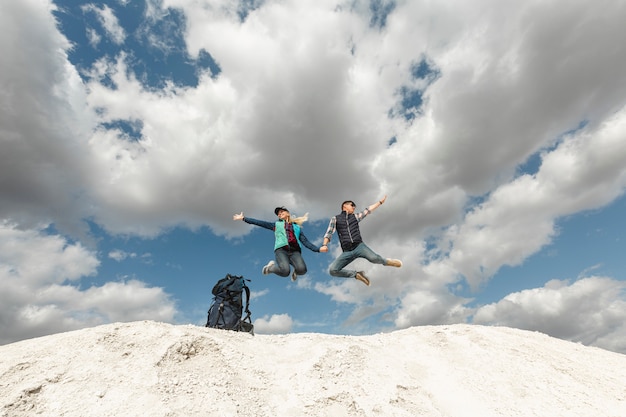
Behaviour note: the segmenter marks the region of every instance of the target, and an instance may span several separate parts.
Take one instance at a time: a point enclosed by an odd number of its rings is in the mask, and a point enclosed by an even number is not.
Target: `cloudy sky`
[[[511,326],[626,353],[626,81],[626,4],[619,0],[492,1],[435,1],[111,0],[96,2],[26,0],[0,3],[0,315],[0,344],[113,321],[149,320],[204,325],[214,283],[228,272],[251,279],[253,319],[258,333],[310,332],[364,334],[428,324],[471,323]],[[328,276],[327,267],[339,252],[335,236],[328,254],[303,251],[310,272],[296,281],[260,272],[273,255],[273,235],[267,230],[231,220],[235,213],[273,222],[275,206],[285,205],[295,214],[310,213],[304,234],[317,245],[342,200],[353,199],[359,210],[385,196],[388,201],[360,225],[366,243],[383,256],[403,259],[403,269],[388,268],[357,261],[353,267],[366,271],[373,285]]]

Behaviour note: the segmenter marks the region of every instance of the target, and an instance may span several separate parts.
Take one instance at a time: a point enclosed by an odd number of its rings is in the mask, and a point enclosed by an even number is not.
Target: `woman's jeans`
[[[293,265],[297,275],[305,275],[307,271],[307,268],[300,251],[293,251],[282,248],[277,248],[275,252],[276,263],[269,268],[268,272],[276,274],[283,277],[287,277],[290,272],[290,265]]]
[[[364,258],[374,264],[385,264],[386,260],[382,257],[370,249],[366,244],[362,242],[352,251],[345,251],[333,261],[329,268],[330,275],[335,277],[354,278],[356,275],[357,271],[353,270],[344,270],[343,268],[353,261],[358,258]]]

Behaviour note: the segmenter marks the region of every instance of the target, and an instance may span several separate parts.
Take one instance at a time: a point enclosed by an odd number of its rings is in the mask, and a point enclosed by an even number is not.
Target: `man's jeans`
[[[347,265],[358,258],[365,258],[370,262],[376,264],[385,264],[386,260],[382,257],[370,249],[366,244],[362,242],[352,251],[345,251],[335,259],[328,269],[331,276],[337,277],[354,278],[356,275],[357,271],[353,270],[343,270]]]
[[[275,250],[276,263],[270,267],[268,271],[283,277],[287,277],[290,272],[290,264],[294,266],[295,271],[297,275],[305,275],[307,271],[306,265],[302,257],[301,252],[297,251],[292,251],[282,248],[280,248]]]

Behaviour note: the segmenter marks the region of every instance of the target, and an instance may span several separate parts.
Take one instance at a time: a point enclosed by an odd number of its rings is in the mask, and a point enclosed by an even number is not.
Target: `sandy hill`
[[[626,356],[549,337],[543,334],[507,328],[463,325],[417,327],[389,333],[364,336],[344,336],[304,333],[284,335],[252,335],[187,325],[173,325],[146,321],[107,325],[18,342],[0,347],[0,416],[75,416],[80,417],[115,416],[248,416],[253,417],[346,416],[547,416],[626,417]]]

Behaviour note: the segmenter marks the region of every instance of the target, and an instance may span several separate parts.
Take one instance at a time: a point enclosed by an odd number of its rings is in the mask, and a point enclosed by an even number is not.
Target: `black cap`
[[[289,210],[283,206],[279,206],[281,207],[276,207],[274,211],[275,214],[278,215],[278,213],[282,210],[289,212]]]

